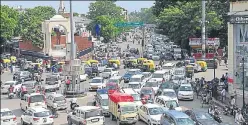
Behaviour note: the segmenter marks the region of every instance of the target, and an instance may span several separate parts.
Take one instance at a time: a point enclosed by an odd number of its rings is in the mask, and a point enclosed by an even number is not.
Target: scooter
[[[223,109],[223,114],[226,115],[230,115],[232,111],[230,106],[225,106]]]
[[[217,110],[215,110],[213,114],[210,114],[214,119],[216,121],[219,123],[222,123],[222,119],[220,115],[220,112]]]
[[[52,110],[51,108],[52,114],[54,118],[58,118],[57,108],[56,110],[56,108],[52,108]]]
[[[10,99],[14,98],[14,93],[13,92],[9,92],[8,95],[9,100]]]

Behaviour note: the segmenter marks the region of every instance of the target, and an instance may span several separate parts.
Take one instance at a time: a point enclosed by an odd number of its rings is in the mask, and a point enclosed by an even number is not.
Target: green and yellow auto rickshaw
[[[154,72],[155,70],[155,64],[153,63],[143,63],[142,67],[142,71],[145,72]]]
[[[204,61],[197,61],[197,63],[200,67],[201,65],[201,68],[202,72],[206,72],[208,68],[207,67],[207,63]]]
[[[194,76],[194,67],[191,65],[187,65],[186,68],[186,77],[190,78]]]
[[[138,63],[137,59],[129,59],[131,60],[127,60],[125,63],[124,68],[137,68]]]

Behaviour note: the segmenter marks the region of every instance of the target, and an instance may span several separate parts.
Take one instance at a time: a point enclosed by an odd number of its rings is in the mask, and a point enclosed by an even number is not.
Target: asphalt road
[[[1,98],[1,108],[8,108],[13,111],[13,113],[18,117],[17,119],[19,123],[20,121],[20,117],[22,113],[22,112],[20,109],[20,99],[7,99],[7,97],[6,95],[2,95]],[[183,106],[189,108],[198,109],[202,110],[207,111],[208,106],[204,106],[204,108],[201,108],[201,105],[200,100],[199,100],[195,98],[194,101],[179,101],[180,106]],[[87,96],[79,98],[78,99],[78,104],[81,105],[91,105],[94,97],[95,92],[87,92]],[[67,117],[66,111],[59,111],[59,117],[55,119],[54,118],[55,124],[56,125],[63,125],[67,124],[66,116]],[[204,77],[208,80],[214,79],[213,78],[213,70],[209,69],[207,72],[199,73],[195,74],[195,77],[200,78],[200,77]],[[8,72],[6,73],[4,73],[1,77],[3,82],[4,81],[12,80],[12,74]],[[217,77],[221,77],[221,75],[228,71],[224,68],[226,67],[221,67],[216,70],[216,75]],[[122,50],[126,49],[127,44],[130,44],[130,47],[135,47],[141,49],[140,45],[134,44],[133,44],[130,42],[126,43],[121,43]],[[223,116],[223,118],[225,122],[234,124],[234,119],[231,117]],[[88,88],[89,84],[89,81],[87,81],[80,84],[81,89],[83,89]],[[111,125],[116,125],[116,121],[112,121],[108,118],[106,118],[106,124]],[[123,74],[127,71],[122,68],[122,69],[119,70],[120,74],[121,75],[125,75]],[[135,125],[145,125],[145,123],[140,121]],[[69,98],[68,100],[68,108],[69,106]],[[44,75],[49,75],[46,73],[44,73]],[[63,89],[63,88],[64,87],[60,88]]]

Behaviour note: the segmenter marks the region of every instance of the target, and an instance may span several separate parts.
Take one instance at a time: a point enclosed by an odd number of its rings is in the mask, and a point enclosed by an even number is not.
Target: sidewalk
[[[231,94],[227,93],[226,101],[225,99],[222,103],[221,100],[216,100],[214,97],[213,99],[216,105],[221,106],[219,107],[223,107],[230,104],[230,95]],[[243,94],[242,90],[236,90],[237,94],[236,103],[239,108],[242,108],[243,104]],[[245,93],[246,91],[245,96],[245,103],[248,103],[248,93],[246,90]]]

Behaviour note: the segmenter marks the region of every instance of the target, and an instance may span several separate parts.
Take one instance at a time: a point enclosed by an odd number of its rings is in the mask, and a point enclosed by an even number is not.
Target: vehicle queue
[[[47,77],[45,80],[41,79],[35,79],[33,71],[19,71],[11,85],[9,81],[3,84],[3,86],[9,86],[8,94],[15,93],[20,99],[20,107],[24,112],[21,117],[21,124],[56,124],[52,119],[59,117],[56,110],[61,109],[68,110],[67,121],[69,125],[73,124],[84,125],[102,125],[107,124],[104,117],[109,117],[118,124],[136,124],[139,119],[150,125],[194,125],[223,124],[219,112],[215,107],[209,111],[205,111],[192,110],[180,105],[179,100],[195,100],[195,92],[199,93],[198,87],[202,88],[201,91],[202,105],[210,104],[211,99],[206,101],[204,88],[209,85],[198,85],[194,80],[194,73],[203,72],[208,69],[208,63],[203,60],[198,61],[186,54],[181,56],[174,57],[163,51],[159,57],[159,53],[151,47],[156,46],[158,48],[158,41],[147,45],[147,50],[142,58],[137,58],[133,48],[125,50],[126,54],[121,56],[115,55],[103,60],[89,60],[84,62],[84,69],[85,73],[81,74],[90,80],[88,89],[96,92],[94,101],[91,106],[85,106],[77,105],[76,99],[71,100],[70,109],[66,107],[66,98],[57,92],[57,88],[66,84],[67,79],[56,69],[53,71],[52,75]],[[1,109],[1,124],[17,124],[16,117],[9,109]],[[118,70],[122,66],[128,71],[122,76],[120,76]],[[165,63],[165,58],[170,60],[174,58],[175,60],[182,59],[175,63]],[[169,48],[173,50],[175,46],[170,43],[165,47],[158,50],[162,52],[164,48]],[[160,64],[156,65],[155,60],[160,60]],[[63,62],[55,65],[63,66]],[[40,67],[40,65],[30,65],[34,67]],[[45,86],[42,86],[41,82],[45,82]],[[121,59],[124,59],[123,66]],[[30,80],[35,82],[28,83]],[[100,67],[103,69],[99,72]],[[10,88],[13,87],[13,92]],[[123,85],[120,84],[124,81]],[[173,58],[168,58],[170,56]]]

